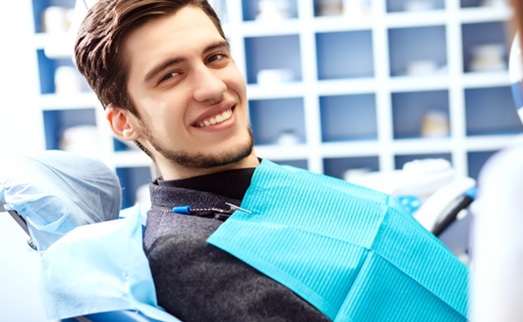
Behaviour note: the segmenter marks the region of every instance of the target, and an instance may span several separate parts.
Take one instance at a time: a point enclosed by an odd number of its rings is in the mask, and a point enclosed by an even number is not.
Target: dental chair
[[[476,180],[467,176],[459,175],[448,160],[440,158],[418,159],[408,162],[399,170],[388,172],[372,172],[358,176],[351,182],[376,190],[381,191],[397,198],[402,204],[423,226],[437,237],[463,262],[468,265],[469,261],[470,238],[469,234],[471,222],[469,207],[476,198]]]
[[[119,234],[116,239],[128,241],[141,249],[146,207],[135,206],[129,209],[120,210],[120,185],[115,173],[99,161],[62,151],[45,151],[35,156],[14,158],[0,166],[0,204],[29,236],[29,245],[40,253],[45,273],[42,277],[44,307],[52,312],[51,318],[60,317],[61,321],[91,321],[95,322],[116,321],[178,321],[156,305],[156,294],[146,259],[141,259],[145,266],[136,267],[135,263],[112,263],[111,252],[127,251],[126,247],[111,249],[114,233]],[[67,242],[90,234],[89,245],[84,243],[81,249],[71,248],[67,252]],[[69,274],[80,267],[83,271],[82,279],[70,285]],[[59,257],[64,255],[64,244],[67,254],[75,258],[73,267],[69,261],[64,268]],[[77,298],[88,299],[90,290],[94,288],[93,305]],[[127,229],[137,227],[136,220],[142,224],[140,230]],[[81,314],[68,314],[77,311],[77,306],[85,306],[80,308]],[[437,221],[432,228],[443,225],[442,221]],[[61,253],[56,256],[55,249],[61,246]],[[100,265],[102,269],[101,273],[93,273]],[[107,254],[98,254],[102,247]],[[145,254],[134,254],[130,257],[141,255]],[[76,234],[68,234],[74,230]],[[62,294],[68,294],[66,299]],[[111,305],[105,306],[108,301]]]
[[[29,246],[39,253],[45,264],[46,252],[52,252],[53,245],[74,229],[79,229],[83,226],[99,223],[115,221],[120,218],[121,189],[119,181],[114,172],[100,161],[63,151],[46,151],[31,156],[15,157],[2,163],[0,170],[0,211],[6,211],[27,235]],[[61,321],[91,321],[95,322],[116,321],[167,321],[169,317],[160,320],[145,314],[131,305],[127,305],[131,308],[108,311],[96,311],[96,307],[88,307],[89,314],[62,319]],[[70,299],[61,299],[55,306],[59,307]],[[97,261],[96,255],[84,260],[88,261]],[[154,288],[149,285],[148,292],[154,292]],[[50,305],[43,305],[47,309]],[[79,258],[79,262],[85,259]]]
[[[116,311],[96,313],[64,319],[60,320],[63,322],[73,322],[77,321],[84,322],[112,322],[116,321],[123,322],[161,322],[161,321],[145,316],[141,312],[137,311],[123,310]],[[17,211],[13,210],[7,210],[8,213],[15,221],[27,234],[29,238],[28,243],[32,249],[37,250],[37,248],[30,237],[30,234],[27,223],[23,217]],[[0,210],[2,210],[2,206],[0,203]]]

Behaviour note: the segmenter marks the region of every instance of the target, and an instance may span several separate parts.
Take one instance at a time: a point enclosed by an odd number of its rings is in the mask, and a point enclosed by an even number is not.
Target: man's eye
[[[209,62],[210,63],[221,60],[227,57],[226,55],[220,53],[218,54],[214,54],[211,56],[210,56],[208,60]]]
[[[180,73],[177,72],[171,72],[167,74],[160,79],[160,83],[175,77]]]

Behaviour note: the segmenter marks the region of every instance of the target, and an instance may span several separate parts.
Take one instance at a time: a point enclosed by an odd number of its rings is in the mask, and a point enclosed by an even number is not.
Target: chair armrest
[[[77,321],[82,322],[111,322],[115,321],[122,322],[162,322],[145,316],[139,312],[135,311],[123,310],[121,311],[115,311],[98,313],[81,316],[65,320],[62,320],[62,322],[73,322]]]
[[[6,210],[3,203],[1,201],[0,204],[0,212],[6,211],[24,231],[30,238],[29,228],[28,230],[28,228],[27,223],[23,217],[18,214],[19,213],[14,210]],[[31,238],[27,241],[27,242],[30,247],[35,250],[37,250],[36,246],[33,242]]]
[[[7,211],[11,216],[19,225],[26,233],[28,235],[29,235],[29,231],[25,219],[20,216],[15,210],[7,210]]]

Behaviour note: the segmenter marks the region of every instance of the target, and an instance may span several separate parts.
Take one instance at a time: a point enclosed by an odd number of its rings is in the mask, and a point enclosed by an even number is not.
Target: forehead
[[[173,55],[179,55],[183,56],[204,49],[208,44],[219,40],[223,40],[218,30],[209,17],[200,9],[195,7],[187,6],[172,14],[154,18],[130,33],[126,38],[123,43],[124,56],[130,68],[131,75],[139,69],[145,71],[148,67],[156,64],[160,60],[173,57]]]

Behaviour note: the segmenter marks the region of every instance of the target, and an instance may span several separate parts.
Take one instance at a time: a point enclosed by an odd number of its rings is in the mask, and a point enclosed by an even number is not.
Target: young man
[[[153,159],[162,176],[150,185],[152,208],[148,214],[144,245],[154,279],[159,305],[183,321],[266,321],[379,320],[384,319],[425,320],[428,316],[442,321],[465,320],[467,269],[429,233],[388,196],[334,179],[300,170],[288,170],[255,156],[247,113],[246,83],[233,60],[218,18],[207,2],[202,0],[100,0],[89,12],[79,31],[75,52],[77,65],[104,106],[110,127],[118,138],[133,141]]]

